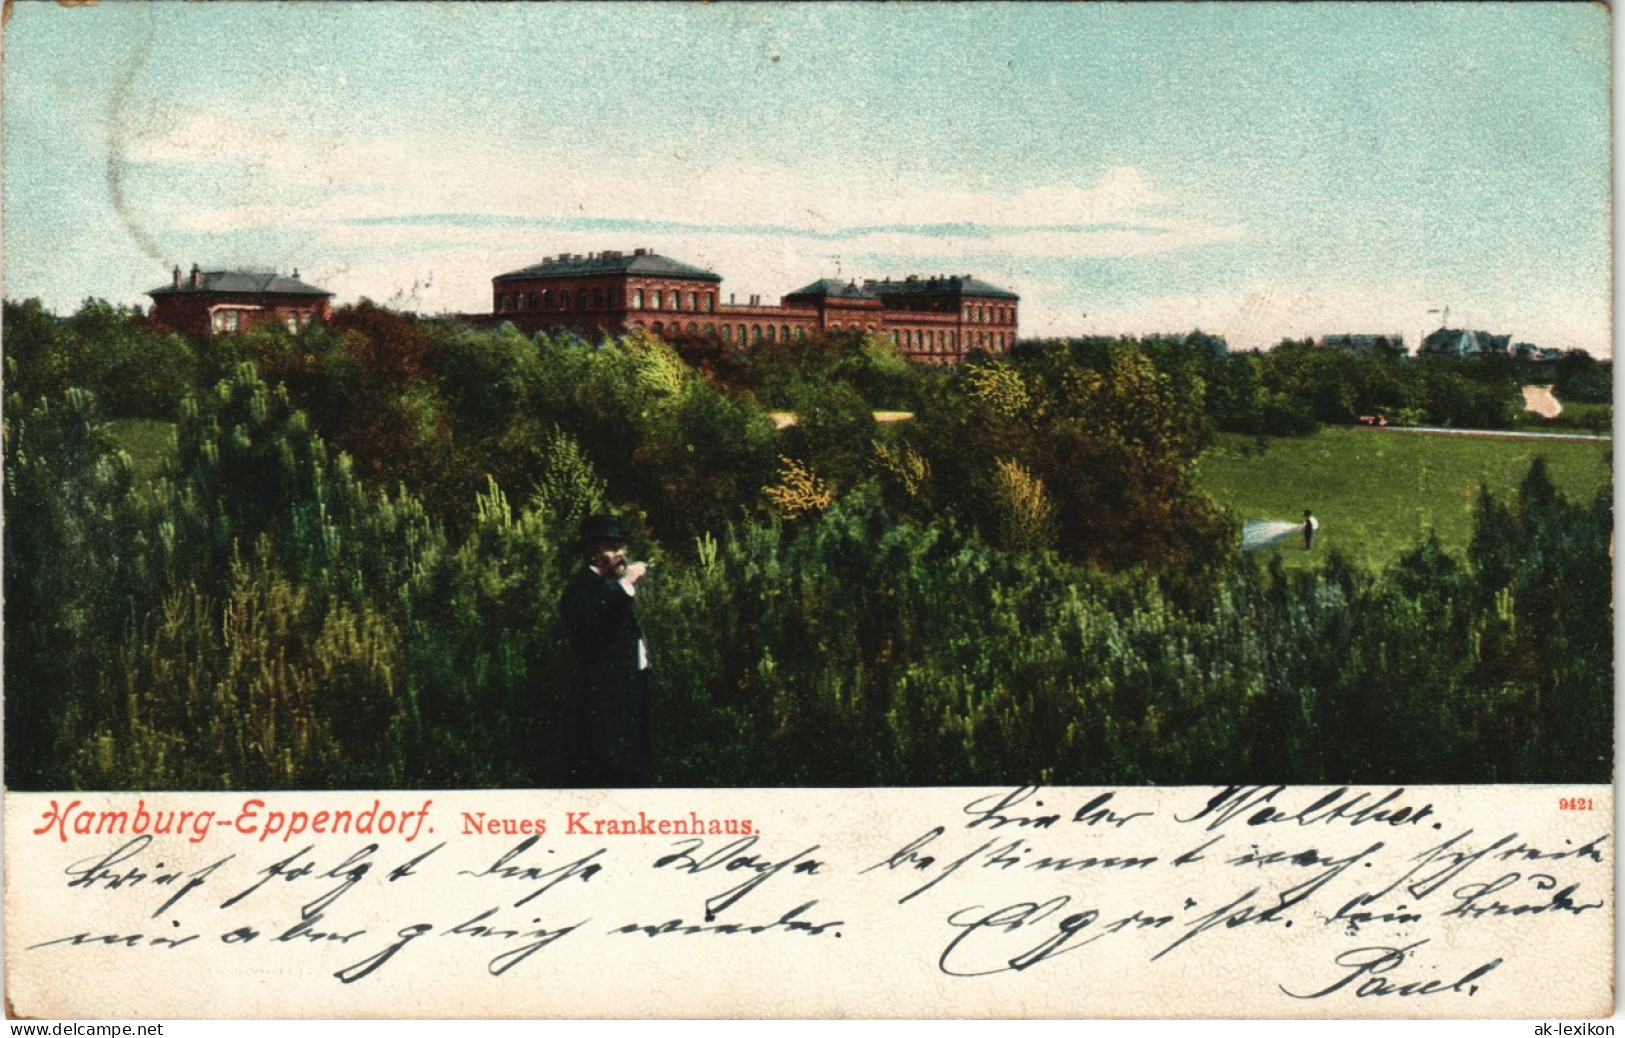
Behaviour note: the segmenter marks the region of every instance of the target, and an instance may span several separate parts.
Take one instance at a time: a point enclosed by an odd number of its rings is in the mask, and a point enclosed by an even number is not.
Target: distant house
[[[297,269],[290,278],[263,272],[225,271],[202,271],[196,264],[185,278],[179,266],[175,267],[172,284],[146,293],[153,299],[152,321],[185,334],[233,334],[269,322],[283,323],[291,332],[303,329],[313,322],[328,319],[332,293],[299,280]]]
[[[1512,348],[1512,353],[1517,359],[1539,363],[1563,360],[1564,352],[1558,348],[1541,348],[1531,343],[1523,342],[1515,344]]]
[[[1424,338],[1418,352],[1419,356],[1452,357],[1461,359],[1478,358],[1493,355],[1506,356],[1511,348],[1511,335],[1493,335],[1483,330],[1448,329],[1440,328]]]
[[[1397,333],[1391,334],[1364,334],[1343,333],[1323,335],[1319,344],[1322,348],[1344,351],[1362,355],[1374,353],[1405,354],[1407,349],[1402,335]]]

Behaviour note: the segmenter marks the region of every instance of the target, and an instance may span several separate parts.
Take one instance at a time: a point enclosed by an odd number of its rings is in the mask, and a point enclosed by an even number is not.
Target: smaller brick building
[[[173,284],[147,292],[153,300],[151,318],[155,323],[186,334],[231,334],[270,322],[283,323],[291,332],[303,329],[313,321],[324,321],[329,317],[332,293],[300,281],[296,269],[289,278],[266,272],[203,271],[196,264],[185,278],[179,266],[174,269]]]

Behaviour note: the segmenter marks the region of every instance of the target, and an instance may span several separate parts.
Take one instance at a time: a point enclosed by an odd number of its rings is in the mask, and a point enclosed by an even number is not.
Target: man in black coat
[[[649,659],[634,607],[636,585],[648,568],[645,563],[627,563],[624,536],[618,518],[592,515],[581,524],[578,546],[585,563],[567,585],[560,602],[565,630],[582,673],[573,726],[571,775],[575,785],[593,788],[648,786],[651,782],[649,739]]]

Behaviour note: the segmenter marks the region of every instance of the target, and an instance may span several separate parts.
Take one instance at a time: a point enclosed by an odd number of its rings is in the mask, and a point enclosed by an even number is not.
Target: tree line
[[[1583,350],[1570,350],[1553,362],[1503,355],[1461,358],[1439,356],[1408,357],[1387,348],[1365,352],[1321,347],[1311,340],[1284,340],[1268,351],[1227,352],[1221,339],[1197,331],[1183,336],[1154,337],[1137,342],[1162,370],[1188,370],[1207,384],[1206,413],[1218,431],[1258,435],[1289,436],[1311,433],[1322,425],[1352,425],[1365,416],[1383,415],[1390,424],[1486,429],[1553,428],[1605,432],[1611,427],[1612,362],[1595,359]],[[1018,354],[1064,350],[1081,359],[1101,356],[1123,340],[1096,338],[1026,341],[1018,344]],[[1525,412],[1521,388],[1527,385],[1547,385],[1571,413],[1554,421]]]
[[[481,787],[560,784],[573,676],[556,609],[579,519],[609,509],[633,520],[635,553],[656,563],[640,607],[655,659],[656,772],[667,785],[1279,781],[1605,781],[1611,770],[1610,492],[1589,503],[1562,501],[1537,465],[1512,501],[1480,494],[1473,546],[1464,560],[1424,542],[1388,571],[1369,574],[1334,557],[1317,573],[1289,574],[1236,555],[1236,521],[1193,488],[1191,467],[1216,430],[1214,368],[1155,342],[1039,343],[944,370],[912,367],[886,341],[847,334],[745,352],[636,334],[596,343],[477,330],[360,304],[298,334],[276,327],[195,342],[148,332],[135,314],[96,303],[60,320],[33,304],[6,304],[6,780],[15,788]],[[157,478],[139,480],[107,417],[174,420],[174,453]],[[913,410],[913,422],[876,423],[876,408]],[[797,416],[779,432],[770,411]]]

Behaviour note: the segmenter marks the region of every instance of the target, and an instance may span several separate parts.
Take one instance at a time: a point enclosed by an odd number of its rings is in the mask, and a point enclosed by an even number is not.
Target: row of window
[[[1015,319],[1015,308],[1010,306],[987,306],[966,304],[963,308],[963,320],[975,323],[1013,323]]]
[[[941,352],[945,350],[957,350],[960,345],[960,336],[954,330],[942,331],[904,329],[893,333],[894,340],[905,349],[932,352]],[[976,332],[965,332],[963,342],[966,347],[1004,349],[1013,344],[1014,338],[1006,333]]]
[[[677,290],[666,292],[657,289],[650,290],[647,297],[642,289],[633,291],[632,309],[645,309],[645,302],[649,303],[647,309],[658,310],[662,309],[698,311],[703,307],[705,312],[714,312],[716,307],[716,294],[711,292],[702,295],[693,291],[686,292],[687,307],[682,306],[683,294]]]
[[[717,294],[713,292],[686,292],[687,304],[684,308],[684,291],[652,289],[645,294],[642,289],[632,289],[632,310],[687,310],[698,313],[703,306],[705,314],[717,313]],[[569,310],[573,300],[568,290],[555,295],[551,288],[537,292],[506,292],[497,298],[497,311],[502,312],[518,312],[526,310]],[[615,289],[577,289],[574,295],[575,310],[617,309],[621,303],[621,293]],[[1010,323],[1016,321],[1016,307],[990,307],[966,304],[964,319],[974,323]],[[994,342],[984,332],[978,343],[985,345]],[[1004,334],[999,332],[995,343],[1004,348]]]
[[[502,294],[498,296],[497,307],[498,312],[572,310],[572,297],[577,310],[616,308],[619,304],[619,292],[612,288],[607,293],[601,286],[590,291],[581,288],[574,296],[568,291],[561,291],[556,294],[550,289],[539,292]]]
[[[688,335],[718,334],[725,340],[743,345],[798,340],[805,338],[806,329],[787,325],[720,325],[689,323],[685,329]],[[960,349],[960,335],[952,330],[925,331],[902,329],[890,332],[894,342],[905,349],[929,353],[945,353]],[[965,347],[1003,350],[1013,344],[1013,337],[1004,333],[967,333],[963,336]],[[648,327],[655,333],[684,334],[685,328],[675,321],[668,328],[663,322],[655,321]],[[845,330],[875,330],[873,325],[865,327],[853,324]],[[839,324],[830,325],[831,330],[843,330]]]
[[[498,297],[497,308],[499,312],[538,311],[569,311],[573,306],[580,311],[618,308],[622,302],[618,289],[597,287],[590,290],[580,289],[573,294],[568,290],[555,293],[550,289],[525,293],[506,293]],[[632,291],[631,310],[647,309],[700,312],[716,312],[716,293],[657,289],[650,290],[636,289]],[[1016,308],[1009,306],[990,306],[966,304],[963,309],[963,320],[974,323],[1014,323]]]
[[[579,289],[573,294],[567,290],[556,293],[550,289],[525,293],[505,293],[498,296],[497,307],[499,312],[542,311],[569,311],[573,306],[580,311],[620,308],[621,300],[619,289],[596,287],[591,290]],[[632,292],[631,309],[640,310],[645,309],[699,312],[703,306],[704,312],[715,312],[717,295],[713,292],[700,293],[691,290],[685,294],[687,306],[683,306],[685,293],[678,290],[650,290],[647,294],[641,288]]]
[[[211,320],[211,330],[217,334],[229,334],[234,333],[247,326],[250,314],[259,312],[258,308],[244,309],[219,308],[212,311]],[[289,332],[297,332],[308,327],[312,319],[312,314],[308,312],[288,313],[284,318],[284,324]]]
[[[720,335],[724,340],[741,344],[758,344],[764,341],[771,343],[777,341],[791,342],[793,334],[795,339],[804,339],[807,329],[785,325],[739,325],[735,326],[727,324],[715,325],[708,323],[703,326],[703,333]],[[685,331],[682,325],[674,322],[668,329],[662,322],[656,321],[649,326],[651,331],[658,335],[668,331],[673,334],[681,334]],[[701,334],[701,327],[695,323],[688,323],[686,330],[687,335]]]

